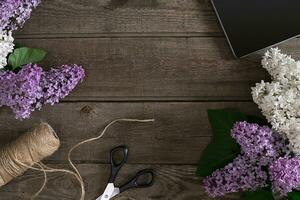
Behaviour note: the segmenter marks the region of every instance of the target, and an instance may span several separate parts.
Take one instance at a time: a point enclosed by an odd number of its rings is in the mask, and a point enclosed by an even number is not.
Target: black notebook
[[[300,0],[211,0],[214,8],[234,54],[237,57],[241,57],[264,48],[268,47],[294,37],[300,34]]]

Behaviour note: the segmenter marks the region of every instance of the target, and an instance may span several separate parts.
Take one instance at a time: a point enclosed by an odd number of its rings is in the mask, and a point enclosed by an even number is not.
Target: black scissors
[[[129,189],[136,188],[144,188],[149,187],[153,185],[154,178],[154,174],[153,169],[145,169],[140,171],[129,181],[123,185],[119,187],[116,187],[114,183],[119,171],[122,167],[127,161],[128,157],[128,147],[126,146],[119,146],[111,150],[110,154],[111,170],[111,175],[108,181],[108,183],[105,190],[103,194],[96,199],[97,200],[108,200],[125,191]],[[116,154],[118,153],[120,152],[122,153],[122,157],[121,161],[118,162],[116,159]],[[149,179],[145,182],[141,182],[142,177],[148,178]]]

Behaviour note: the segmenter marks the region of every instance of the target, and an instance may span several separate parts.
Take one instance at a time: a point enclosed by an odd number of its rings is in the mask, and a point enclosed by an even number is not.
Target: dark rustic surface
[[[211,133],[206,114],[206,109],[234,107],[251,114],[259,114],[257,107],[251,102],[250,87],[262,79],[269,79],[266,73],[260,66],[260,54],[238,60],[234,59],[224,38],[208,0],[44,0],[23,29],[17,32],[17,41],[32,47],[42,48],[48,51],[49,55],[43,65],[49,67],[67,63],[78,63],[84,65],[87,73],[85,81],[67,98],[61,103],[52,107],[45,107],[40,111],[34,113],[31,119],[22,121],[15,120],[10,110],[4,108],[0,108],[0,143],[4,145],[41,120],[49,122],[59,134],[63,147],[45,162],[53,166],[66,167],[66,152],[75,143],[95,135],[110,120],[123,117],[142,118],[155,118],[157,122],[148,124],[122,123],[116,125],[109,130],[102,140],[82,147],[75,152],[73,157],[80,169],[85,180],[88,200],[94,200],[103,190],[109,173],[108,156],[109,149],[120,144],[126,144],[131,148],[128,164],[121,174],[120,181],[124,180],[141,168],[152,167],[156,170],[156,180],[153,188],[128,191],[116,199],[123,200],[209,200],[200,186],[201,182],[195,175],[196,164],[203,150],[210,140]],[[27,199],[36,191],[42,182],[43,175],[29,170],[25,175],[18,178],[11,183],[0,189],[0,200]],[[78,200],[79,190],[75,180],[65,174],[50,174],[47,188],[38,199],[45,200]],[[299,54],[299,38],[281,45],[288,53]],[[221,199],[239,199],[236,195]]]

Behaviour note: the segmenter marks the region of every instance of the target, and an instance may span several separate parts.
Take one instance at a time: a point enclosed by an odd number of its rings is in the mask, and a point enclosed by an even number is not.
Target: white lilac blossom
[[[13,41],[14,43],[14,38],[12,36],[12,32],[10,31],[8,32],[4,31],[0,31],[0,69],[4,68],[7,64],[7,58],[8,54],[12,52],[14,48],[14,46]]]
[[[252,88],[252,94],[254,102],[258,105],[262,112],[274,129],[289,140],[292,151],[297,154],[300,154],[300,62],[295,60],[289,56],[281,53],[280,49],[274,48],[268,51],[267,51],[262,60],[262,66],[268,71],[272,78],[272,82],[266,82],[262,81]]]

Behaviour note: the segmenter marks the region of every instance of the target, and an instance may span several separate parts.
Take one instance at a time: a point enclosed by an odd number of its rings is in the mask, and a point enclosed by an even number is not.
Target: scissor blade
[[[113,194],[112,193],[111,198],[115,197],[116,195],[120,194],[120,189],[119,188],[115,188]]]
[[[106,188],[104,192],[101,196],[96,199],[97,200],[108,200],[112,198],[112,193],[113,195],[114,191],[115,188],[113,183],[109,183]]]
[[[112,198],[118,195],[119,193],[120,195],[120,189],[119,188],[115,188],[110,198]],[[103,195],[102,195],[95,200],[103,200],[101,199]]]

